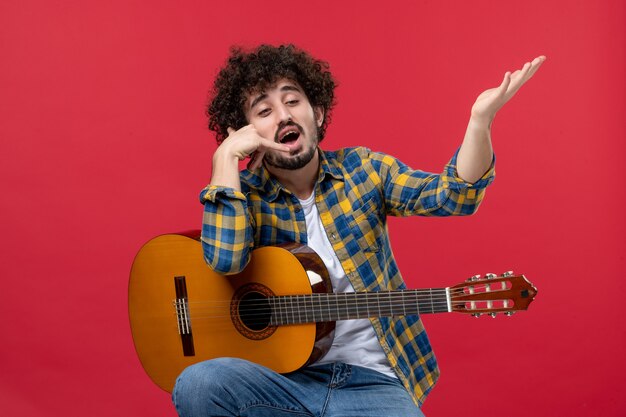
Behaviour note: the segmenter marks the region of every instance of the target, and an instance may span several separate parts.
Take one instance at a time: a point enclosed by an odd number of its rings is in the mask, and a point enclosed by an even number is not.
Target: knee
[[[221,409],[230,408],[229,404],[234,405],[233,389],[242,378],[241,374],[251,370],[252,364],[244,360],[232,358],[219,358],[202,362],[187,367],[178,377],[172,395],[173,401],[180,416],[211,415],[209,411],[216,407]]]
[[[233,369],[237,368],[238,359],[226,358],[219,358],[197,363],[186,368],[178,377],[175,386],[174,391],[189,391],[210,392],[224,384],[231,373]]]

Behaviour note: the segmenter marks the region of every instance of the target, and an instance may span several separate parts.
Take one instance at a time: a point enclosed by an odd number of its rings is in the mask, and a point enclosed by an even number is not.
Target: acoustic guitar
[[[259,248],[253,251],[249,265],[240,274],[224,276],[212,271],[204,261],[198,230],[189,233],[161,235],[147,242],[139,251],[133,263],[129,283],[129,314],[133,340],[142,365],[151,379],[164,390],[171,392],[177,377],[186,367],[197,362],[219,357],[236,357],[249,360],[283,373],[294,371],[321,358],[331,346],[335,321],[339,320],[450,312],[467,313],[475,316],[503,314],[510,315],[519,310],[526,310],[537,294],[536,288],[522,275],[511,274],[476,276],[453,287],[372,292],[334,293],[327,271],[318,255],[306,246],[295,244]]]

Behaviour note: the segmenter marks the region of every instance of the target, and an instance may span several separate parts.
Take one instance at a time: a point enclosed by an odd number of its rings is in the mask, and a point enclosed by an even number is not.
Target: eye
[[[294,100],[290,100],[285,103],[288,105],[293,106],[298,104],[299,102],[299,100],[297,99],[292,99]]]
[[[270,109],[268,108],[264,108],[258,112],[258,116],[263,117],[264,117],[270,114]]]

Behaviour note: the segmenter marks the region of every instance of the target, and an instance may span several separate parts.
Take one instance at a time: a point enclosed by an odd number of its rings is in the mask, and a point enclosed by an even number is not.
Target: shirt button
[[[331,237],[333,240],[336,239],[336,235],[333,233],[332,232]]]
[[[301,208],[299,207],[295,207],[295,212],[297,213],[301,211]]]

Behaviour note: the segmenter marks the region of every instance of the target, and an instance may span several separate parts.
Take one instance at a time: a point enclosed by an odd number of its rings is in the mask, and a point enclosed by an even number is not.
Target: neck
[[[288,170],[266,165],[266,167],[271,174],[287,189],[300,199],[303,200],[309,197],[313,192],[319,173],[319,163],[320,165],[319,149],[316,151],[314,156],[308,164],[301,168],[296,170]]]

